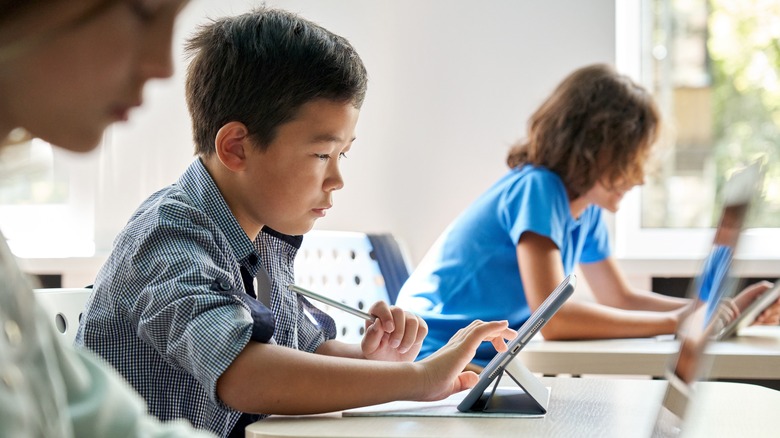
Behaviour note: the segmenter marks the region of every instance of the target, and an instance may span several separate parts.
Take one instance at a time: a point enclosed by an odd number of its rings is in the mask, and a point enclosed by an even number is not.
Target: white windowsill
[[[108,254],[104,254],[85,257],[72,257],[58,258],[50,257],[28,258],[18,258],[18,262],[21,269],[25,272],[31,274],[47,274],[62,275],[62,287],[84,287],[94,283],[95,277],[107,258]]]

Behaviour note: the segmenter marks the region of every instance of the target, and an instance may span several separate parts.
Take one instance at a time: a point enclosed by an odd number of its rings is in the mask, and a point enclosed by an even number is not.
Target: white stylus
[[[342,303],[316,293],[296,285],[290,284],[287,289],[299,294],[318,301],[338,309],[369,321],[374,321],[377,317],[370,314],[346,305]]]

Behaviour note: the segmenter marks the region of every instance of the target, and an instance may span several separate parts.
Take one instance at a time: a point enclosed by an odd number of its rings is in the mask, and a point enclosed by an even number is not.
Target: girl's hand
[[[744,311],[752,302],[773,286],[771,282],[763,281],[749,286],[739,293],[734,299],[735,304],[739,307],[740,311]],[[769,325],[776,325],[780,324],[780,299],[767,307],[756,319],[754,324]]]

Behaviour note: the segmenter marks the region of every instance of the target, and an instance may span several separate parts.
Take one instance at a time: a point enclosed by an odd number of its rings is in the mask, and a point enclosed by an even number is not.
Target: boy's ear
[[[216,155],[225,167],[233,171],[239,171],[245,169],[246,149],[252,147],[248,135],[248,130],[244,124],[236,121],[232,121],[222,126],[217,133],[215,140],[215,147]]]

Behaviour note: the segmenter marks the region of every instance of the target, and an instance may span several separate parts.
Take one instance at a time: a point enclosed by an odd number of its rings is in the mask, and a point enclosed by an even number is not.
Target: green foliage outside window
[[[714,140],[713,149],[718,178],[717,186],[721,187],[727,176],[726,172],[741,164],[758,159],[766,164],[766,172],[763,193],[763,202],[755,208],[749,226],[780,227],[780,2],[760,0],[710,0],[710,12],[708,22],[708,43],[707,48],[711,63]]]

